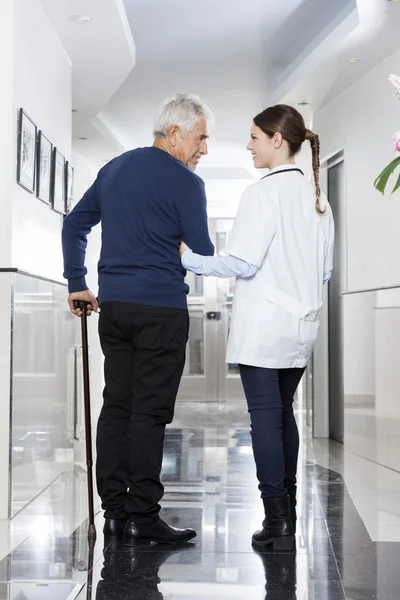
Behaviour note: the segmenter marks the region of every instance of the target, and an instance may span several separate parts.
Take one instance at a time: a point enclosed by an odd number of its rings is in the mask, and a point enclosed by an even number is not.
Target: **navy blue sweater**
[[[102,227],[102,243],[100,259],[98,264],[99,282],[99,302],[116,301],[175,308],[187,308],[186,298],[189,288],[184,282],[185,271],[181,264],[178,248],[182,239],[196,254],[213,255],[214,248],[209,237],[207,221],[205,188],[202,180],[179,161],[159,148],[149,147],[130,151],[114,159],[100,170],[96,180],[64,221],[62,236],[64,261],[64,276],[68,281],[70,293],[87,289],[85,278],[87,271],[84,265],[88,235],[92,228],[101,221]]]

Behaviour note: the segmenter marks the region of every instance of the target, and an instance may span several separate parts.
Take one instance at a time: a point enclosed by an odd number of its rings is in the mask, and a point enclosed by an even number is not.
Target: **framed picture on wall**
[[[70,162],[66,161],[65,177],[66,181],[65,180],[66,194],[66,215],[71,211],[74,197],[74,168]]]
[[[51,187],[51,202],[53,210],[61,214],[65,215],[66,211],[65,191],[65,158],[55,147],[53,151]]]
[[[52,160],[53,146],[49,139],[44,135],[42,131],[39,131],[38,139],[37,158],[37,175],[36,192],[39,199],[47,204],[51,204],[51,182]]]
[[[18,140],[17,163],[17,183],[32,194],[35,190],[36,160],[37,144],[37,126],[21,107],[19,111],[18,122]]]

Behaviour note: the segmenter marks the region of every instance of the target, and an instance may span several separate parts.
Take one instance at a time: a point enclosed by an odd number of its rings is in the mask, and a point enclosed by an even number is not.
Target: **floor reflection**
[[[45,493],[22,511],[12,522],[8,534],[12,550],[0,562],[0,600],[218,600],[397,600],[400,583],[400,543],[376,542],[372,540],[343,479],[343,473],[353,461],[344,457],[343,451],[328,442],[310,439],[300,411],[298,418],[303,434],[299,473],[297,553],[255,553],[250,544],[251,533],[260,526],[263,516],[256,480],[247,420],[243,406],[239,404],[224,405],[189,404],[178,406],[176,419],[166,438],[163,479],[166,491],[161,516],[168,522],[179,527],[195,527],[199,536],[191,543],[177,547],[156,545],[126,548],[119,544],[104,546],[101,533],[103,518],[100,512],[96,515],[97,541],[92,553],[88,549],[86,511],[86,478],[81,468],[62,475]],[[351,481],[356,481],[365,504],[368,488],[359,478],[360,465],[357,461],[357,469],[351,471]],[[392,485],[392,479],[383,478],[384,486]],[[371,491],[371,502],[376,501],[376,493]],[[376,479],[373,490],[380,490]]]

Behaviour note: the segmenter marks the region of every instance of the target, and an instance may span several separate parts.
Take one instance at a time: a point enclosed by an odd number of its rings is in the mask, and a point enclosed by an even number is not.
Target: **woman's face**
[[[275,160],[277,151],[282,145],[282,138],[281,134],[277,133],[271,138],[253,123],[251,129],[251,138],[249,144],[247,145],[247,149],[252,152],[254,164],[255,168],[271,168],[271,166]]]

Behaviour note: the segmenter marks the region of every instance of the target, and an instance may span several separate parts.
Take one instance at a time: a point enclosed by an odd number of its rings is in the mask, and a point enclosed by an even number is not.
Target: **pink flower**
[[[400,156],[400,131],[398,131],[392,136],[393,147],[395,151],[397,156]]]
[[[397,94],[398,92],[400,95],[400,76],[393,74],[392,73],[389,77],[389,80],[394,86],[397,90]]]

